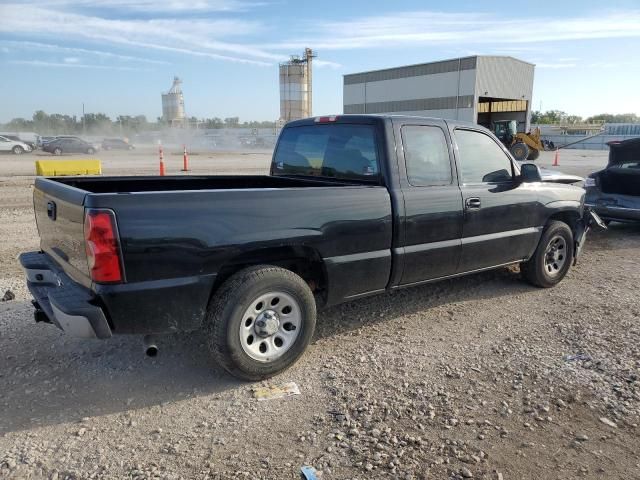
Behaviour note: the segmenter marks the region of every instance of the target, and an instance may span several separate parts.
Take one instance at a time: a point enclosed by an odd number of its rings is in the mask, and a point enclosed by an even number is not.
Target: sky
[[[314,115],[342,113],[342,78],[344,74],[472,55],[508,55],[536,64],[532,109],[557,109],[586,117],[600,113],[640,113],[640,1],[528,1],[520,2],[384,0],[261,1],[255,0],[0,0],[0,123],[15,117],[30,118],[35,110],[80,116],[83,102],[87,113],[105,113],[110,116],[143,114],[154,121],[161,113],[160,94],[170,88],[174,74],[182,79],[187,115],[202,118],[239,116],[241,121],[278,119],[279,112],[278,64],[308,47],[317,51],[313,72]]]

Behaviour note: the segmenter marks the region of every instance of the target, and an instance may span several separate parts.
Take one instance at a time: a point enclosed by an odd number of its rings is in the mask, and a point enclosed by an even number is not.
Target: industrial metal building
[[[490,128],[493,120],[518,120],[518,131],[529,131],[529,126],[535,65],[507,56],[473,56],[429,63],[344,75],[343,100],[345,114],[382,113],[392,113],[463,120],[477,123]]]

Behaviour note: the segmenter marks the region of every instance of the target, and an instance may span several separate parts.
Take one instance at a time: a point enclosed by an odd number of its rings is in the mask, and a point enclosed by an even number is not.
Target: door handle
[[[54,221],[56,220],[56,213],[57,208],[56,207],[56,203],[50,200],[47,204],[47,214],[50,219]]]
[[[480,198],[476,197],[471,197],[473,198],[467,198],[465,201],[465,205],[466,209],[470,210],[475,209],[480,209],[481,207],[481,202]]]

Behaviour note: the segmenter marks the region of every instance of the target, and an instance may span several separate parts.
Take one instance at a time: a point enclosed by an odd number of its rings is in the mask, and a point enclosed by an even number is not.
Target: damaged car
[[[606,223],[613,221],[626,222],[640,222],[640,137],[627,140],[609,142],[610,151],[608,164],[606,168],[590,175],[585,181],[586,196],[585,204],[601,216]]]

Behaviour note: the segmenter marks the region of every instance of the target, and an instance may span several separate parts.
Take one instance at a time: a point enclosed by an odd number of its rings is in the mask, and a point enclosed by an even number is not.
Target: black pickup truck
[[[517,263],[527,281],[539,287],[551,287],[561,281],[578,255],[593,216],[583,207],[584,189],[571,185],[542,182],[537,165],[518,165],[490,131],[472,124],[417,117],[350,115],[305,119],[287,124],[277,142],[269,176],[91,177],[36,178],[34,204],[42,251],[20,255],[34,301],[36,320],[52,323],[70,334],[105,339],[114,334],[144,334],[150,353],[155,353],[153,335],[201,329],[215,359],[233,374],[248,380],[266,378],[293,364],[311,341],[316,321],[316,309],[374,294]]]

